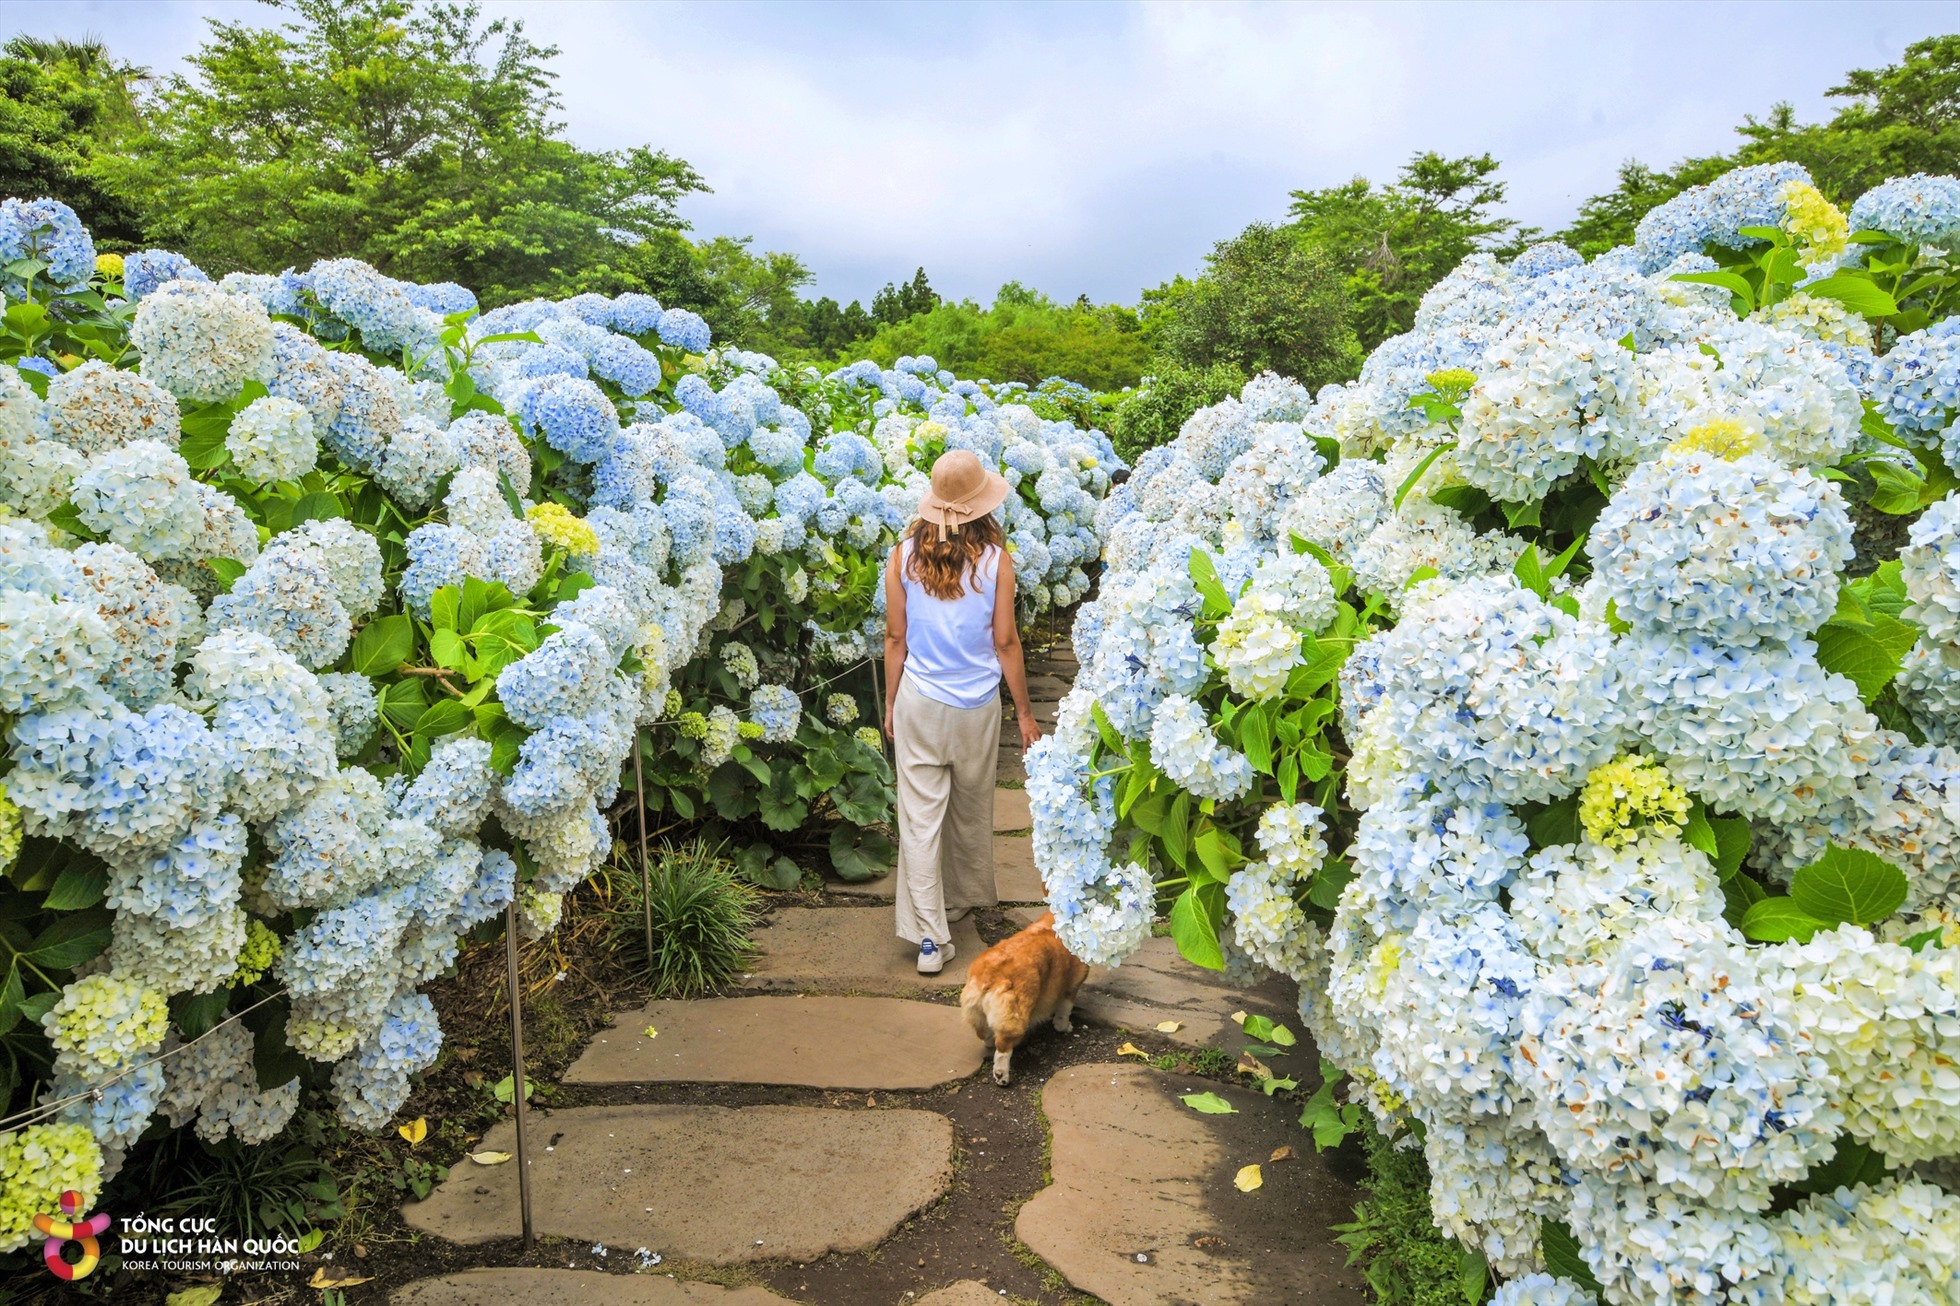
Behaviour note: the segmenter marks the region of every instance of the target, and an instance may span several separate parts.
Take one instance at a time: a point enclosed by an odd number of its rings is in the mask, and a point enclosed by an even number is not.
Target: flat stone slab
[[[629,1274],[538,1268],[480,1268],[414,1281],[390,1293],[390,1306],[482,1306],[486,1303],[523,1302],[528,1306],[779,1306],[790,1301],[757,1286],[730,1287],[681,1281],[659,1274]]]
[[[1075,1287],[1113,1306],[1342,1306],[1365,1301],[1361,1280],[1328,1227],[1351,1220],[1355,1191],[1323,1167],[1283,1104],[1199,1077],[1166,1075],[1135,1064],[1085,1064],[1061,1070],[1043,1089],[1042,1104],[1051,1128],[1053,1183],[1020,1209],[1016,1236]],[[1205,1116],[1180,1104],[1180,1094],[1214,1092],[1232,1102],[1239,1115]],[[1250,1193],[1237,1192],[1232,1179],[1245,1164],[1261,1164],[1263,1185]],[[1279,1144],[1298,1145],[1296,1159],[1271,1163],[1269,1153]]]
[[[1000,1306],[1005,1298],[978,1281],[964,1280],[930,1293],[918,1300],[915,1306]]]
[[[1219,1046],[1236,1052],[1246,1041],[1231,1015],[1239,1011],[1263,1015],[1301,1034],[1296,985],[1275,975],[1248,989],[1227,983],[1222,973],[1200,968],[1181,957],[1171,939],[1152,937],[1118,967],[1094,967],[1078,996],[1075,1012],[1097,1023],[1156,1033],[1190,1046]],[[1030,924],[1039,914],[1040,908],[1014,908],[1006,914],[1019,925]],[[1155,1027],[1165,1021],[1179,1024],[1176,1031],[1158,1031]]]
[[[1046,901],[1046,890],[1034,860],[1032,841],[1028,836],[996,836],[993,841],[993,855],[997,893],[1002,903],[1041,903]]]
[[[752,936],[759,950],[750,972],[743,976],[741,986],[753,990],[819,990],[883,994],[961,987],[969,963],[984,948],[970,918],[952,926],[955,956],[938,975],[927,976],[916,973],[917,947],[896,936],[892,911],[876,907],[846,908],[781,908]]]
[[[1003,903],[1040,903],[1046,900],[1045,887],[1033,860],[1031,839],[1025,835],[997,836],[993,840],[997,898]],[[888,902],[895,897],[896,872],[875,880],[860,882],[831,882],[826,886],[829,892],[850,896],[882,899]],[[996,827],[1001,822],[996,807]],[[955,926],[955,942],[960,937]],[[1019,791],[999,790],[1004,794]]]
[[[1068,692],[1072,686],[1072,680],[1045,671],[1027,676],[1027,687],[1031,702],[1038,703],[1045,700],[1051,703],[1056,702]]]
[[[828,1253],[864,1251],[883,1241],[905,1219],[943,1194],[951,1183],[952,1122],[940,1114],[915,1110],[845,1110],[784,1106],[746,1107],[637,1105],[534,1112],[530,1127],[534,1228],[541,1234],[629,1249],[645,1246],[671,1259],[730,1264],[769,1259],[811,1260]],[[517,1162],[484,1167],[464,1160],[424,1201],[403,1206],[409,1226],[456,1243],[474,1244],[519,1236]],[[513,1122],[494,1125],[481,1148],[516,1153]]]
[[[995,792],[993,812],[993,830],[998,833],[1027,830],[1031,828],[1032,822],[1030,806],[1026,791],[1021,789],[997,788]]]
[[[955,1006],[885,997],[783,996],[656,1002],[616,1017],[612,1026],[594,1038],[563,1078],[569,1083],[717,1082],[796,1085],[832,1089],[925,1089],[965,1077],[979,1069],[986,1049]]]

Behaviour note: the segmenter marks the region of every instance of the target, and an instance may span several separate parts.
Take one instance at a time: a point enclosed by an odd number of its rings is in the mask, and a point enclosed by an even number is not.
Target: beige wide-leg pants
[[[998,905],[992,855],[992,816],[1001,715],[998,693],[981,707],[962,709],[942,704],[919,693],[910,677],[901,676],[893,713],[898,839],[896,890],[896,933],[915,944],[928,937],[942,945],[950,938],[947,910]]]

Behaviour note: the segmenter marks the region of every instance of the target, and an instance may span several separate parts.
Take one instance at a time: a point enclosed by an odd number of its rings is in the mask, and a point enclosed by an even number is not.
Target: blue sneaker
[[[933,940],[927,938],[921,942],[917,964],[918,974],[940,974],[946,961],[954,955],[954,946],[949,942],[942,947],[936,946]]]

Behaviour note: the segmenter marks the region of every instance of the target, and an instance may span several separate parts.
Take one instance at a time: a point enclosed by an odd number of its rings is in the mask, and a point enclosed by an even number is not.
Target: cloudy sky
[[[860,299],[922,264],[940,292],[985,300],[1012,278],[1058,296],[1133,302],[1141,288],[1198,267],[1210,244],[1254,220],[1283,217],[1290,190],[1335,184],[1357,174],[1387,179],[1412,152],[1493,153],[1503,161],[1511,216],[1553,230],[1629,156],[1656,163],[1729,149],[1734,124],[1788,99],[1807,122],[1829,115],[1825,91],[1848,69],[1892,63],[1911,40],[1960,28],[1960,3],[1328,4],[838,4],[491,3],[488,13],[526,18],[532,38],[555,45],[569,136],[590,148],[649,143],[690,161],[715,189],[683,207],[698,233],[754,236],[758,248],[795,250],[817,274],[816,293]],[[106,38],[119,55],[165,73],[197,46],[207,16],[278,22],[278,12],[250,3],[47,0],[9,7],[4,30]]]

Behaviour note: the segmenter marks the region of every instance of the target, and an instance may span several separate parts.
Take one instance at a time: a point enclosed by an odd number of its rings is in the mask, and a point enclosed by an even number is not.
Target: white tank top
[[[899,545],[899,567],[906,603],[906,660],[901,677],[913,680],[918,691],[926,697],[949,706],[966,709],[984,706],[998,693],[1001,669],[992,634],[1000,548],[988,545],[974,569],[962,578],[963,594],[951,601],[932,597],[907,569],[913,542],[908,536]]]

